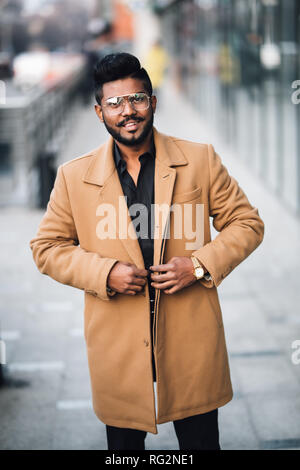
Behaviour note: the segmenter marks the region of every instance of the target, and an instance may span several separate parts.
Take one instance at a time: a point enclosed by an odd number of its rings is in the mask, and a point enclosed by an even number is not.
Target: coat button
[[[144,338],[144,343],[147,348],[149,345],[149,341],[145,339]]]

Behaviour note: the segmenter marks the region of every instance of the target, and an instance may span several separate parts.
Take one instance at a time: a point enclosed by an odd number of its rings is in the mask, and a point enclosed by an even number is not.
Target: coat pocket
[[[187,192],[183,193],[176,193],[174,194],[172,199],[172,203],[182,203],[186,202],[191,201],[198,198],[201,194],[202,192],[202,188],[197,188],[192,191]]]

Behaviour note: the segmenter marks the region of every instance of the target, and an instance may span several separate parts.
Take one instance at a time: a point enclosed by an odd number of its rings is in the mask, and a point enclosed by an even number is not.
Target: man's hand
[[[107,285],[113,290],[119,293],[131,295],[135,295],[143,289],[147,281],[146,279],[148,274],[147,270],[137,268],[134,264],[118,262],[114,265],[109,274],[107,280]]]
[[[157,272],[162,274],[151,274],[151,278],[152,282],[151,284],[154,288],[161,289],[167,294],[172,294],[182,289],[191,285],[196,282],[196,278],[194,275],[194,267],[192,261],[189,257],[173,257],[165,264],[150,267],[151,271]]]

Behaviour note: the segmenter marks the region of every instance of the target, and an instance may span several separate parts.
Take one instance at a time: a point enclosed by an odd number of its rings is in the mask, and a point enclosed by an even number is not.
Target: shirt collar
[[[113,147],[114,159],[116,167],[116,168],[120,169],[122,172],[126,170],[126,162],[122,159],[120,151],[116,141],[114,141],[114,149]],[[139,155],[139,159],[144,155],[148,154],[149,155],[154,159],[155,159],[156,152],[155,147],[153,133],[152,134],[152,135],[150,147],[149,151],[145,152],[146,153]]]

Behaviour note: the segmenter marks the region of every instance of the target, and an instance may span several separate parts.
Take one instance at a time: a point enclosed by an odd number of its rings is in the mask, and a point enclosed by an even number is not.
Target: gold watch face
[[[199,267],[195,269],[195,274],[197,279],[201,279],[204,275],[204,271],[202,267]]]

